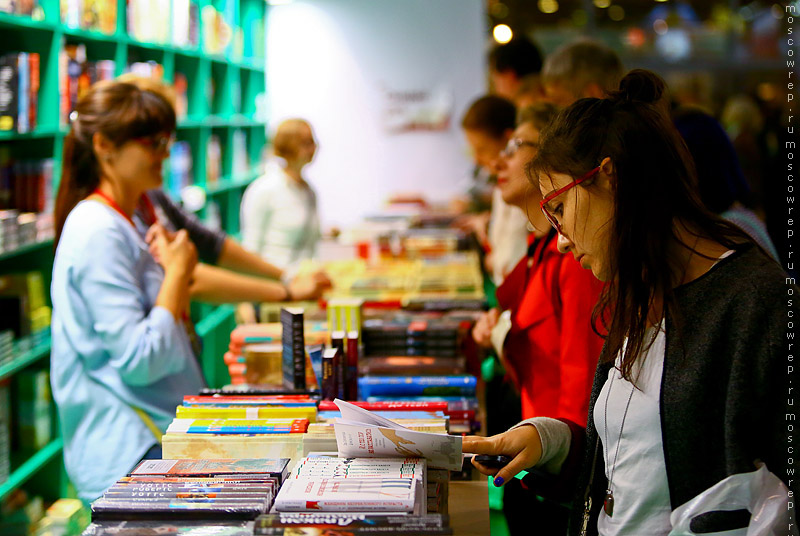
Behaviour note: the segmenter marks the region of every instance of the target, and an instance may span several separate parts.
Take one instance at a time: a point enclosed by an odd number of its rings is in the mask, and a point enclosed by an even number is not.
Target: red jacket
[[[523,418],[542,416],[568,419],[585,426],[588,414],[588,404],[597,363],[604,340],[591,329],[591,315],[602,288],[602,283],[595,278],[590,270],[582,268],[570,254],[561,254],[558,250],[555,234],[551,233],[548,237],[537,242],[497,289],[498,306],[503,310],[512,309],[512,327],[507,336],[504,347],[507,360],[516,372],[520,385]]]

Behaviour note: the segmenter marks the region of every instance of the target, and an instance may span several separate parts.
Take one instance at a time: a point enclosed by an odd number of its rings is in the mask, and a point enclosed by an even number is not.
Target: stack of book
[[[0,56],[0,131],[13,131],[24,133],[35,129],[37,122],[38,96],[40,81],[40,57],[38,53],[20,52],[8,53]]]
[[[451,376],[366,376],[359,379],[359,391],[366,402],[402,402],[407,401],[427,403],[443,402],[447,404],[446,414],[450,417],[450,433],[456,434],[465,433],[472,433],[479,428],[476,418],[478,403],[476,396],[477,379],[470,375],[455,375]]]
[[[288,476],[289,459],[192,460],[165,460],[144,460],[128,476],[121,479],[104,493],[102,497],[93,502],[91,508],[94,534],[103,529],[107,521],[126,521],[130,520],[153,521],[170,520],[206,521],[223,520],[253,520],[258,516],[268,512],[281,485]]]
[[[426,318],[421,315],[395,314],[384,317],[365,320],[363,326],[364,357],[389,356],[422,356],[456,358],[460,355],[461,340],[465,332],[461,322],[445,318]]]
[[[231,377],[231,383],[235,385],[246,385],[276,388],[283,388],[283,368],[282,323],[245,324],[237,326],[231,334],[228,352],[223,356]],[[324,322],[313,322],[305,321],[303,328],[304,341],[307,359],[304,355],[306,387],[312,387],[318,384],[317,378],[321,373],[321,350],[319,346],[327,341],[328,335]],[[287,357],[295,357],[291,353]]]
[[[275,510],[279,512],[375,512],[420,515],[427,514],[429,498],[434,499],[429,503],[438,509],[439,500],[430,494],[446,495],[438,482],[430,482],[426,461],[421,458],[342,458],[323,456],[316,456],[300,459],[275,500]]]
[[[177,408],[176,416],[162,439],[163,456],[173,459],[244,458],[267,457],[298,459],[303,455],[303,439],[310,423],[315,421],[317,413],[315,403],[307,397],[224,397],[186,396],[183,405]]]

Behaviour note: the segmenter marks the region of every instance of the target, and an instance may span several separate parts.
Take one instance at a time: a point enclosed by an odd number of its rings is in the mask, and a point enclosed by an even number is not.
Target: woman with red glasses
[[[581,99],[562,112],[543,133],[530,171],[541,187],[543,213],[557,231],[560,251],[571,254],[606,285],[594,315],[603,320],[606,340],[595,377],[586,428],[568,419],[534,418],[492,438],[465,438],[464,452],[511,455],[512,461],[500,471],[477,465],[500,485],[526,467],[536,467],[524,481],[545,496],[575,502],[569,534],[667,536],[681,516],[672,512],[706,491],[727,506],[722,510],[697,508],[689,516],[693,534],[747,528],[754,508],[721,482],[733,475],[755,485],[755,470],[765,464],[769,479],[784,490],[772,496],[783,501],[780,512],[787,512],[789,489],[795,494],[798,487],[787,471],[793,462],[787,450],[787,418],[791,414],[793,370],[787,367],[787,322],[797,314],[791,296],[799,290],[780,268],[744,232],[710,212],[698,199],[694,166],[684,143],[659,104],[664,88],[663,80],[648,71],[631,71],[608,99]],[[790,530],[788,518],[772,521],[773,529]],[[764,488],[753,487],[756,497]]]
[[[64,458],[67,471],[82,500],[93,500],[145,457],[160,457],[160,440],[184,394],[198,391],[205,385],[184,322],[191,277],[197,261],[196,250],[183,230],[169,241],[162,230],[153,243],[160,265],[154,259],[145,240],[146,227],[134,221],[133,214],[146,191],[161,186],[162,164],[167,155],[176,121],[172,105],[159,94],[125,82],[111,81],[96,83],[77,104],[64,145],[61,178],[55,207],[56,247],[51,290],[53,307],[52,328],[51,381],[64,439]]]
[[[526,254],[496,290],[499,307],[486,312],[475,325],[472,336],[479,345],[490,349],[494,341],[499,356],[520,394],[523,419],[544,416],[564,418],[585,426],[592,380],[603,341],[593,330],[591,316],[603,285],[570,257],[558,252],[556,233],[540,210],[541,193],[527,179],[526,166],[536,154],[540,132],[557,112],[552,104],[541,103],[520,111],[517,126],[505,149],[493,164],[498,186],[504,201],[526,213],[533,227]],[[553,502],[540,503],[514,483],[504,493],[504,511],[510,534],[528,534],[531,511],[535,507],[542,532],[552,534],[565,531],[568,510]]]

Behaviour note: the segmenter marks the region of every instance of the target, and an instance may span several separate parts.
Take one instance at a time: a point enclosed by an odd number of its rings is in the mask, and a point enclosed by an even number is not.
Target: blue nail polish
[[[498,477],[494,479],[494,484],[496,487],[500,487],[503,485],[504,481],[505,480],[501,477]]]

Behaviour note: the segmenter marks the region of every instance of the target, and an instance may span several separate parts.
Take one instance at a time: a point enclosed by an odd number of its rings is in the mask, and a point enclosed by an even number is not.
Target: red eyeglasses
[[[599,172],[601,166],[598,166],[579,178],[563,187],[549,194],[540,201],[540,207],[546,218],[552,226],[556,229],[559,234],[563,234],[560,223],[554,214],[552,214],[546,205],[552,200],[563,193],[589,179]]]
[[[135,138],[131,141],[134,141],[150,148],[157,152],[169,152],[170,149],[175,140],[175,136],[173,135],[168,136],[160,135],[155,135],[157,136]]]

